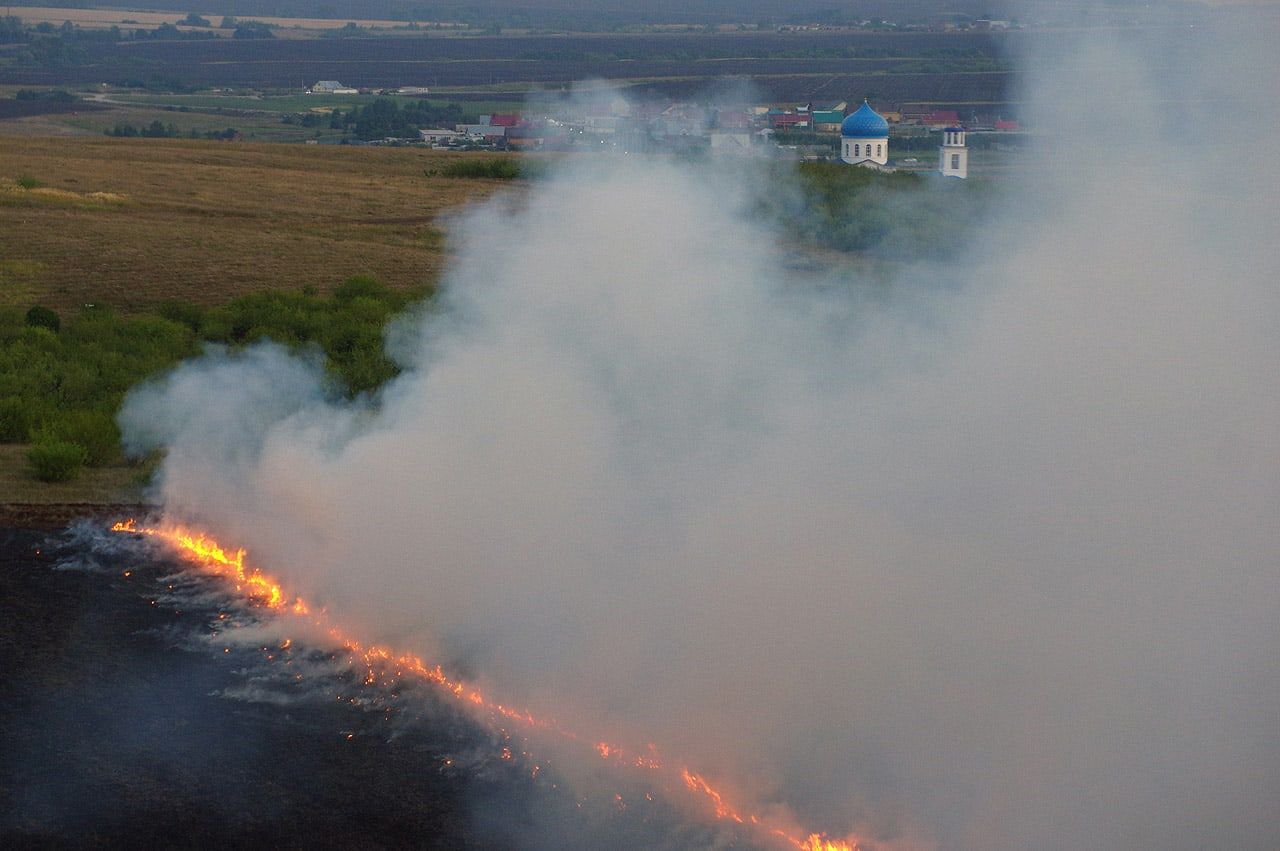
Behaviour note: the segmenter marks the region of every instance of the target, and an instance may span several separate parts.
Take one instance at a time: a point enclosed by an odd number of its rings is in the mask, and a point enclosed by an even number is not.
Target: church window
[[[954,170],[959,170],[960,166],[960,158],[959,154],[953,154],[951,157],[951,168]]]
[[[881,154],[882,146],[879,144],[877,144],[876,149],[876,156],[880,156]]]
[[[854,155],[855,157],[860,155],[860,145],[855,144],[854,147]]]

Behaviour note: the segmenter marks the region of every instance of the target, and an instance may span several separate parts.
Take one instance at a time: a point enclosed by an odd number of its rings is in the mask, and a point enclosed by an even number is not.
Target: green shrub
[[[411,301],[408,294],[388,288],[370,276],[356,276],[342,283],[331,297],[295,292],[259,292],[207,309],[181,302],[160,303],[147,313],[121,316],[106,306],[89,307],[69,317],[64,326],[48,308],[19,308],[0,306],[0,443],[35,443],[30,460],[40,479],[52,481],[68,477],[80,466],[113,464],[120,458],[119,433],[114,417],[124,396],[136,383],[198,353],[200,341],[220,342],[237,347],[268,338],[298,350],[317,346],[325,352],[329,371],[352,395],[373,391],[398,373],[398,367],[383,353],[383,329],[389,319]]]
[[[30,412],[27,404],[19,396],[8,396],[0,399],[0,443],[25,443],[29,438],[31,425]]]
[[[60,482],[73,479],[87,458],[87,452],[84,447],[76,443],[61,441],[54,441],[35,445],[29,450],[27,456],[35,476],[39,480],[49,482]]]
[[[205,318],[205,309],[199,305],[178,301],[168,301],[159,305],[156,311],[162,318],[185,325],[198,333],[202,326]]]
[[[460,158],[447,163],[440,171],[441,176],[460,178],[514,179],[521,177],[521,165],[515,158],[509,157],[499,158],[492,157],[488,158]]]
[[[23,175],[16,179],[16,184],[20,187],[28,190],[38,188],[42,186],[42,182],[35,178]]]
[[[120,452],[120,433],[113,416],[105,412],[96,410],[73,409],[61,411],[41,426],[36,435],[37,442],[42,444],[69,443],[82,447],[85,453],[83,463],[92,466],[102,466],[118,459]]]
[[[56,333],[60,330],[60,319],[57,313],[50,309],[40,305],[36,305],[29,309],[25,317],[25,321],[28,326],[47,328]]]
[[[387,297],[391,291],[387,287],[371,275],[357,275],[349,278],[337,287],[334,291],[334,298],[341,302],[349,302],[359,297],[381,300]]]

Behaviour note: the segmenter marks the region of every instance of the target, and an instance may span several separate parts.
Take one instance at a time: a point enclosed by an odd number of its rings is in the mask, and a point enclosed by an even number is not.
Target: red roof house
[[[923,124],[930,126],[951,126],[960,124],[959,119],[958,112],[954,110],[937,110],[923,117]]]

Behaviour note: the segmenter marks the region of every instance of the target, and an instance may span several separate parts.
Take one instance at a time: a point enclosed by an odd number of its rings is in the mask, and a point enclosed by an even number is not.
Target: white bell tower
[[[957,126],[951,126],[943,129],[943,143],[939,150],[939,173],[946,177],[967,178],[967,149],[965,143],[965,131],[963,127]]]

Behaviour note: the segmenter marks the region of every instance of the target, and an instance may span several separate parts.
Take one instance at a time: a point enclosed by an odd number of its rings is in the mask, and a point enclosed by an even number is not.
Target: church
[[[841,125],[841,159],[844,163],[881,170],[893,170],[888,167],[889,126],[887,120],[874,110],[865,99],[863,105],[844,119]],[[967,178],[968,154],[965,144],[965,129],[959,125],[946,127],[943,132],[943,143],[939,149],[939,159],[938,172],[944,176],[963,179]]]
[[[864,100],[863,106],[845,118],[841,125],[841,160],[847,164],[878,168],[887,167],[889,127],[888,122]]]

